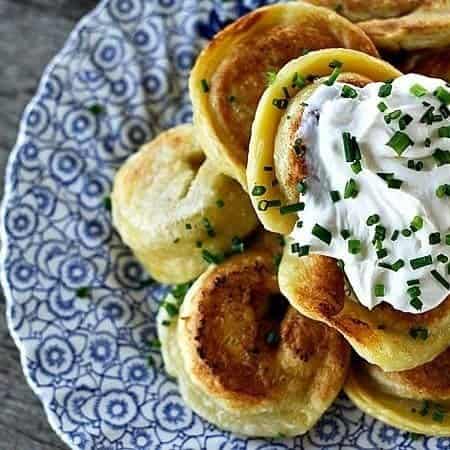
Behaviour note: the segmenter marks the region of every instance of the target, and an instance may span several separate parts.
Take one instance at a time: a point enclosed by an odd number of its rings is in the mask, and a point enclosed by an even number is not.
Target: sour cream
[[[422,313],[437,307],[448,295],[450,249],[450,198],[444,187],[450,183],[450,164],[445,163],[450,147],[450,137],[445,137],[450,130],[450,119],[442,107],[443,103],[434,94],[438,88],[446,89],[440,93],[450,92],[444,81],[409,73],[396,79],[391,83],[371,83],[361,89],[351,85],[353,98],[342,98],[344,84],[337,82],[330,86],[321,84],[307,101],[298,135],[307,149],[306,154],[308,176],[305,180],[307,188],[300,200],[305,203],[304,211],[299,213],[300,226],[295,228],[292,234],[293,240],[311,252],[329,256],[343,261],[345,273],[359,302],[371,309],[382,302],[390,303],[396,310],[412,313]],[[343,133],[349,133],[359,145],[361,170],[357,174],[351,169],[352,162],[345,159]],[[358,191],[356,197],[344,199],[344,193],[351,178]],[[317,233],[319,227],[331,234],[331,243],[324,242],[322,233]],[[351,234],[345,239],[341,234],[345,229]],[[378,242],[373,243],[377,225]],[[357,254],[350,253],[358,250],[358,240],[361,248]]]

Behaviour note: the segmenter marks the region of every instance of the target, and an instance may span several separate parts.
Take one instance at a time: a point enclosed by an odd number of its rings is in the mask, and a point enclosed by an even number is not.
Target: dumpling
[[[359,85],[363,85],[370,81],[381,81],[399,76],[400,72],[384,61],[354,50],[338,49],[327,49],[309,53],[290,62],[280,70],[275,81],[265,92],[258,105],[252,130],[247,170],[248,187],[253,204],[260,220],[267,230],[288,235],[292,230],[296,219],[296,214],[282,214],[282,207],[298,201],[297,182],[303,178],[305,167],[304,158],[301,152],[292,152],[295,147],[295,131],[298,127],[305,100],[310,96],[319,83],[324,81],[319,78],[331,73],[330,63],[337,60],[342,63],[341,74],[338,80]],[[297,80],[308,80],[312,75],[319,79],[312,83],[301,83]],[[284,109],[276,102],[285,102]],[[296,119],[288,120],[291,116]]]
[[[443,48],[445,49],[422,50],[414,52],[409,52],[404,55],[403,56],[398,63],[399,68],[406,73],[417,73],[450,81],[450,48]]]
[[[429,362],[447,348],[450,338],[450,296],[434,310],[420,314],[411,314],[396,310],[387,303],[383,303],[370,310],[358,302],[345,287],[343,273],[334,259],[323,256],[315,255],[300,258],[292,254],[287,245],[279,269],[279,281],[281,291],[295,308],[307,317],[324,322],[341,332],[360,356],[387,371],[395,371],[413,368]],[[427,340],[414,339],[415,329],[427,329]]]
[[[183,283],[194,279],[206,269],[211,259],[218,258],[232,247],[233,238],[243,238],[257,227],[257,221],[248,197],[237,182],[224,175],[208,160],[194,138],[193,127],[189,125],[182,125],[163,133],[127,160],[117,173],[111,198],[114,224],[124,241],[133,251],[155,280],[166,283]]]
[[[166,371],[177,379],[182,396],[187,404],[202,417],[224,429],[250,436],[292,436],[304,433],[312,427],[337,396],[345,379],[349,358],[349,346],[339,334],[327,326],[306,318],[293,309],[279,292],[274,257],[280,250],[279,244],[273,241],[275,237],[266,235],[264,244],[259,243],[242,254],[235,256],[218,266],[213,266],[198,279],[188,292],[176,320],[171,319],[162,307],[158,317],[158,330]]]
[[[357,27],[328,9],[315,7],[301,2],[290,2],[260,8],[236,21],[218,34],[199,56],[190,76],[190,93],[193,105],[194,123],[197,128],[199,141],[205,152],[223,172],[236,179],[246,188],[246,177],[245,172],[251,127],[258,101],[267,85],[274,79],[278,70],[287,62],[310,50],[334,47],[340,47],[357,49],[372,55],[377,55],[377,51],[368,37]]]
[[[397,51],[401,49],[410,50],[429,48],[440,48],[450,45],[450,0],[390,0],[377,2],[345,0],[340,1],[332,0],[307,0],[311,3],[322,5],[335,10],[357,23],[371,38],[378,48],[390,51]]]
[[[436,436],[450,436],[450,349],[447,349],[432,361],[426,364],[413,369],[399,372],[384,372],[378,367],[356,358],[352,363],[350,373],[344,389],[348,396],[361,410],[390,425],[412,432]],[[416,329],[416,340],[426,340],[426,329]]]

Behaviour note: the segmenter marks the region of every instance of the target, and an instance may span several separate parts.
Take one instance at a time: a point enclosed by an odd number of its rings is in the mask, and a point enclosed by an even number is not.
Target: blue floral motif
[[[339,449],[343,450],[402,449],[450,450],[448,438],[423,438],[416,440],[363,414],[342,395],[309,434],[292,439],[254,439],[235,436],[204,421],[185,405],[174,382],[164,372],[159,351],[149,347],[149,341],[155,338],[155,314],[168,287],[148,283],[149,277],[113,230],[110,212],[104,208],[104,199],[110,194],[115,173],[125,159],[135,152],[141,144],[165,128],[193,120],[188,91],[189,71],[205,41],[234,19],[274,0],[103,0],[95,10],[82,21],[47,71],[37,94],[24,114],[18,141],[9,163],[2,215],[2,282],[8,303],[10,329],[22,352],[25,374],[43,403],[53,429],[75,450],[236,450]],[[79,289],[88,287],[88,296],[79,295]]]

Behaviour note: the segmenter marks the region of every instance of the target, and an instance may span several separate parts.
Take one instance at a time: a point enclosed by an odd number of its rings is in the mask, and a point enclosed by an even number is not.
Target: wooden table
[[[79,19],[96,5],[97,0],[0,0],[0,166],[2,182],[0,189],[0,195],[3,196],[3,180],[6,161],[15,142],[19,120],[24,108],[34,93],[44,68],[52,57],[62,46],[67,36]],[[0,300],[0,450],[62,450],[67,448],[49,427],[42,406],[26,383],[20,365],[18,352],[8,332],[5,317],[5,301],[2,294]]]

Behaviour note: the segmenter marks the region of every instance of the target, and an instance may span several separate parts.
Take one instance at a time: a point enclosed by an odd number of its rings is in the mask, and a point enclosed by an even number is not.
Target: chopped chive
[[[303,226],[303,220],[302,222],[301,220],[297,222],[296,225],[297,228],[302,228]]]
[[[450,117],[450,111],[446,105],[441,105],[439,108],[439,110],[445,120],[446,119],[449,117]]]
[[[344,240],[347,240],[350,236],[351,235],[349,230],[345,229],[344,228],[341,232],[341,235]]]
[[[271,331],[267,333],[265,338],[266,342],[269,346],[275,346],[279,343],[280,339],[280,338],[279,334],[275,331],[271,330],[273,331]]]
[[[151,348],[153,348],[157,349],[161,348],[161,343],[159,339],[156,338],[151,340],[148,343]]]
[[[450,234],[447,234],[445,237],[445,241],[446,245],[450,245]]]
[[[305,210],[304,209],[305,205],[302,201],[297,203],[289,204],[290,205],[285,205],[280,207],[280,214],[285,215]]]
[[[310,250],[310,246],[306,245],[302,246],[300,246],[298,250],[298,255],[299,257],[306,256],[308,255]]]
[[[414,84],[410,89],[410,93],[419,98],[424,96],[426,95],[428,91],[422,86],[419,84]]]
[[[243,253],[245,248],[245,245],[241,238],[237,236],[235,236],[232,238],[231,245],[231,250],[232,254],[236,254]]]
[[[297,183],[296,188],[297,192],[301,194],[305,194],[307,191],[307,185],[305,181],[301,181]]]
[[[449,195],[450,187],[450,185],[449,185],[446,184],[438,186],[438,187],[435,192],[437,197],[439,198],[443,198],[444,196]]]
[[[388,173],[378,172],[377,175],[381,178],[386,181],[390,181],[389,180],[394,178],[394,173]]]
[[[429,244],[431,245],[435,245],[440,243],[441,241],[441,236],[439,232],[433,232],[435,233],[430,233],[429,238]]]
[[[296,88],[299,89],[303,88],[306,84],[307,83],[305,78],[301,75],[297,73],[295,73],[293,78],[292,81],[292,88]]]
[[[413,117],[408,114],[404,114],[399,120],[399,128],[400,130],[404,130],[413,120]]]
[[[208,93],[210,89],[209,86],[209,85],[206,79],[202,79],[201,82],[201,86],[202,90],[204,93]]]
[[[407,134],[404,133],[400,131],[398,131],[394,133],[394,134],[386,144],[386,145],[390,147],[400,156],[401,156],[404,151],[410,146],[414,144],[414,143]]]
[[[388,83],[384,83],[379,89],[378,94],[379,97],[387,97],[391,94],[392,88],[392,84]]]
[[[423,327],[414,327],[410,329],[409,333],[410,335],[413,339],[417,339],[426,340],[428,337],[429,336],[428,329]]]
[[[394,179],[396,178],[388,180],[387,184],[389,188],[394,189],[400,189],[403,183],[403,181],[398,179]]]
[[[352,163],[351,166],[352,171],[356,174],[360,173],[362,170],[361,162],[360,161],[356,161]]]
[[[430,138],[426,138],[424,141],[424,146],[426,147],[430,147],[431,145],[431,140]]]
[[[253,187],[251,194],[254,196],[260,196],[265,194],[266,193],[266,189],[265,186],[259,185],[257,185]]]
[[[196,246],[197,248],[201,248],[203,244],[202,243],[201,241],[196,241]]]
[[[171,325],[171,322],[168,320],[162,320],[161,325],[162,323],[162,325],[167,327]]]
[[[438,128],[438,133],[439,137],[448,138],[450,138],[450,126],[446,126]]]
[[[450,283],[437,271],[432,269],[431,274],[445,289],[449,290],[450,288]]]
[[[396,272],[402,268],[405,264],[403,260],[402,259],[398,259],[393,265],[392,263],[392,270],[396,271]]]
[[[329,67],[334,69],[335,68],[341,68],[343,64],[341,61],[337,60],[333,60],[329,63]]]
[[[413,280],[408,280],[407,283],[408,286],[411,286],[420,284],[420,280],[416,279],[411,279]]]
[[[394,230],[391,236],[391,241],[396,241],[398,238],[400,233],[399,230]]]
[[[173,317],[177,316],[179,312],[179,308],[175,305],[174,304],[169,302],[165,302],[162,306],[163,306],[169,316],[169,317]]]
[[[412,286],[407,289],[407,293],[411,298],[418,297],[421,295],[421,291],[420,287],[416,286]]]
[[[333,202],[335,203],[341,200],[341,196],[339,192],[340,191],[330,191],[330,196]]]
[[[444,88],[440,86],[434,92],[434,96],[436,96],[441,103],[446,104],[444,105],[450,104],[450,92],[448,91]]]
[[[361,241],[356,239],[350,239],[348,242],[348,250],[350,254],[359,254],[361,251]]]
[[[352,146],[351,135],[349,132],[343,132],[342,135],[344,147],[345,162],[352,162],[355,160],[354,147]]]
[[[282,253],[277,253],[273,258],[273,263],[275,267],[276,270],[278,271],[282,258]]]
[[[203,218],[202,221],[203,225],[205,228],[209,237],[215,237],[216,235],[214,228],[208,218]]]
[[[410,260],[410,264],[412,269],[416,270],[432,264],[432,259],[431,255],[426,255],[426,256],[415,258]]]
[[[267,211],[267,209],[275,207],[280,207],[281,205],[281,201],[279,200],[260,200],[258,204],[258,210],[261,211]]]
[[[377,214],[373,214],[367,218],[366,224],[369,226],[370,226],[374,225],[378,223],[380,219],[380,216]]]
[[[340,65],[338,65],[334,66],[334,68],[331,74],[328,79],[323,83],[328,86],[332,86],[340,74],[341,72],[341,68],[342,64]]]
[[[277,72],[274,70],[270,70],[265,73],[266,78],[266,82],[267,86],[269,86],[275,82],[277,76]]]
[[[374,288],[374,295],[377,297],[384,297],[385,295],[385,288],[384,284],[376,284]]]
[[[354,198],[358,195],[359,191],[358,186],[355,180],[353,179],[349,179],[346,184],[345,186],[344,193],[344,199],[353,198]]]
[[[415,169],[415,161],[413,160],[408,160],[407,167],[410,169]]]
[[[346,98],[356,98],[357,96],[358,95],[356,90],[351,87],[347,85],[344,85],[341,92],[341,97]]]
[[[421,310],[423,305],[423,304],[419,297],[415,297],[410,300],[410,305],[414,307],[417,310]]]
[[[186,223],[185,226],[185,227],[187,230],[191,230],[192,229],[192,225],[190,223]]]
[[[378,108],[380,112],[384,112],[388,108],[386,104],[384,102],[380,102],[379,104],[378,102],[377,108]]]
[[[297,242],[296,242],[292,244],[291,245],[291,253],[293,254],[298,253],[300,246],[301,245]]]
[[[272,101],[273,106],[274,106],[277,108],[282,110],[287,108],[289,102],[287,98],[274,98]]]
[[[329,245],[330,245],[332,238],[330,231],[320,225],[316,223],[313,228],[312,230],[312,234],[319,239]]]
[[[216,206],[219,208],[223,208],[225,204],[223,200],[222,199],[218,199],[216,202]]]
[[[415,170],[417,171],[421,171],[423,169],[424,165],[425,164],[421,161],[418,161],[415,166]]]
[[[437,260],[442,263],[444,264],[448,262],[449,258],[445,255],[444,254],[440,254],[437,256]]]
[[[423,228],[423,218],[420,216],[415,216],[411,222],[410,227],[413,232],[415,232]]]
[[[402,112],[401,110],[395,110],[391,112],[384,116],[384,119],[386,123],[390,123],[392,120],[396,120],[397,119],[401,116]]]
[[[203,248],[202,253],[203,260],[210,264],[219,264],[224,261],[224,257],[222,254],[218,253],[216,254],[209,251]]]
[[[272,171],[273,169],[273,167],[271,166],[264,166],[264,171]]]
[[[387,249],[383,248],[379,250],[377,250],[376,254],[378,259],[382,259],[386,257],[388,254],[388,253]]]
[[[440,166],[450,164],[450,151],[446,151],[438,148],[434,152],[432,156],[436,161],[439,167]]]

